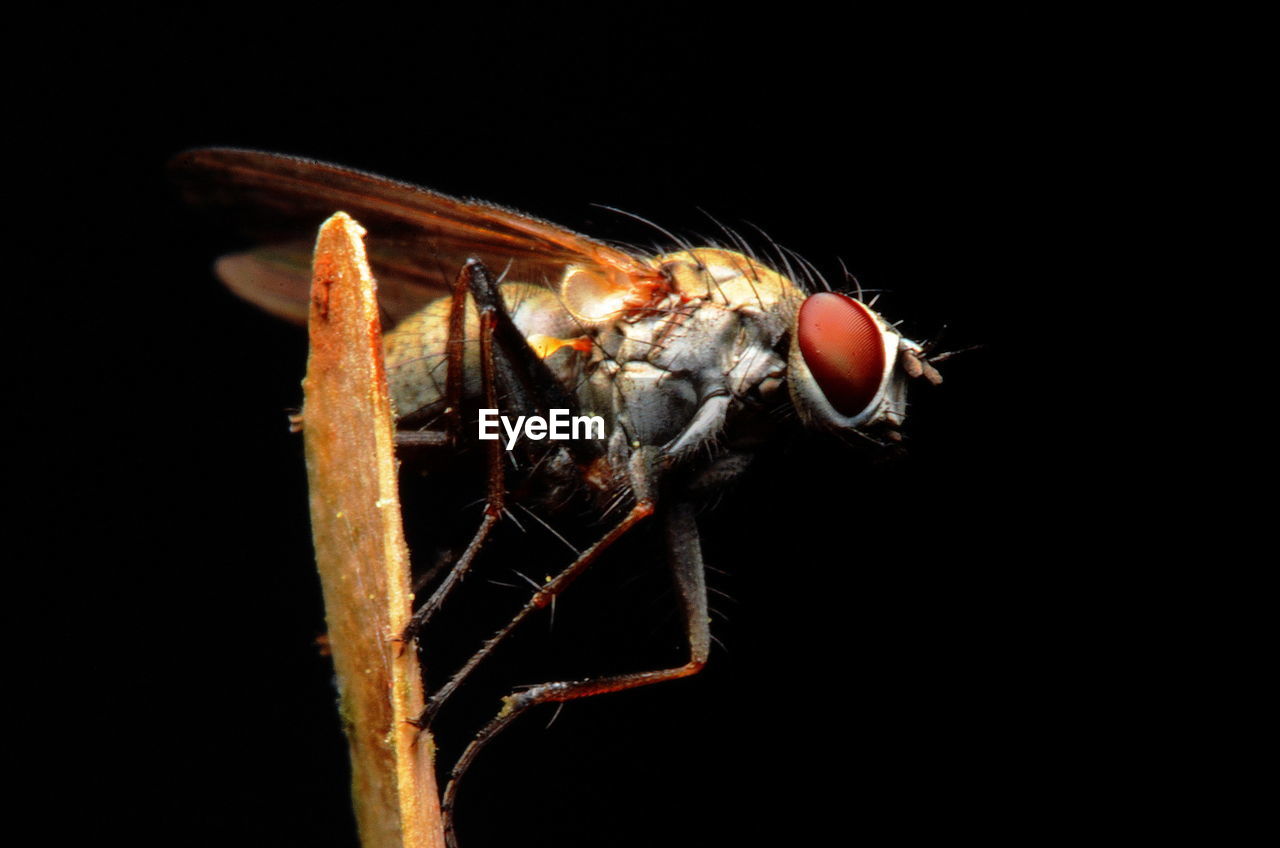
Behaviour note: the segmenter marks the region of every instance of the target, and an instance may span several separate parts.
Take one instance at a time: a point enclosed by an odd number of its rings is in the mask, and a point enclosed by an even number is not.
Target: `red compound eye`
[[[869,406],[879,391],[885,368],[885,350],[880,326],[868,308],[853,298],[832,291],[811,295],[800,308],[798,319],[798,342],[806,364],[827,399],[838,412],[847,417],[857,416]]]

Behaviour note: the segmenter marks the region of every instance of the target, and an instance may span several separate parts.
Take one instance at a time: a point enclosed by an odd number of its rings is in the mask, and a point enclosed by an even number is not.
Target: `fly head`
[[[802,418],[811,426],[836,431],[855,430],[874,437],[881,435],[894,441],[905,418],[907,382],[920,376],[937,385],[942,378],[927,360],[920,345],[902,335],[880,315],[859,300],[838,292],[821,292],[808,297],[794,315],[788,366],[791,398]]]

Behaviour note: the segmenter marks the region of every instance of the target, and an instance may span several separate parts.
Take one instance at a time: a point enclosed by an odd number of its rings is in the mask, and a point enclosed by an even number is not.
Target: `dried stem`
[[[352,759],[354,805],[363,848],[444,848],[430,737],[408,723],[422,711],[423,693],[416,652],[397,641],[412,613],[408,552],[403,537],[394,452],[394,423],[387,392],[375,282],[367,264],[360,225],[341,212],[321,226],[315,250],[309,324],[310,346],[303,417],[314,541],[325,601],[328,635],[341,694],[340,707]]]

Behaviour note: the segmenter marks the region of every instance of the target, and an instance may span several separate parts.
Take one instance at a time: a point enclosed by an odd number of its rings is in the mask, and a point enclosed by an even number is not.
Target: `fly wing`
[[[278,316],[304,322],[309,294],[311,237],[323,221],[337,210],[347,212],[367,229],[370,261],[379,280],[380,303],[396,322],[447,291],[468,259],[477,258],[506,279],[556,287],[571,267],[590,281],[592,297],[632,301],[641,300],[660,277],[650,262],[540,219],[486,203],[460,200],[412,185],[326,163],[256,151],[214,148],[189,151],[176,157],[169,166],[187,201],[232,212],[243,227],[271,247],[225,257],[217,265],[218,274],[233,291]]]

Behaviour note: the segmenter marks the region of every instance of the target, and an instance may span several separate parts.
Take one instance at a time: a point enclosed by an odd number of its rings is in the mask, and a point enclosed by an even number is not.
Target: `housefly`
[[[422,188],[335,166],[281,155],[209,148],[181,154],[172,167],[189,200],[231,208],[268,241],[297,237],[335,211],[345,211],[365,226],[382,309],[392,328],[383,339],[388,378],[402,445],[449,452],[473,443],[487,448],[487,501],[483,520],[442,581],[419,604],[405,638],[414,638],[466,573],[518,489],[522,504],[551,512],[586,499],[607,529],[537,588],[521,610],[432,695],[419,722],[425,727],[454,690],[527,616],[546,607],[608,547],[644,520],[660,523],[688,640],[688,661],[675,667],[523,687],[506,698],[501,713],[482,729],[454,765],[441,807],[450,821],[459,779],[486,742],[529,708],[686,677],[705,666],[711,642],[703,561],[694,510],[745,471],[753,456],[781,424],[797,421],[804,427],[883,444],[896,440],[906,412],[906,388],[913,379],[941,382],[924,347],[904,336],[860,298],[822,288],[803,264],[767,263],[730,235],[734,249],[678,243],[670,252],[653,254],[610,245],[500,206],[451,198]],[[279,240],[270,246],[221,259],[216,270],[230,289],[272,313],[301,323],[308,316],[310,243]],[[558,416],[602,423],[593,435],[555,427]]]

